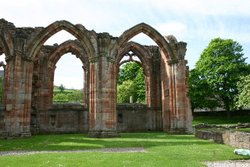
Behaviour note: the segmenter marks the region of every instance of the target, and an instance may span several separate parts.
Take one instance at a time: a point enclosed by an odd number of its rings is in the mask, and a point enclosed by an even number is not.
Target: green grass
[[[76,150],[102,148],[117,147],[144,147],[147,152],[143,153],[107,153],[95,152],[73,153],[54,153],[11,156],[0,156],[0,166],[23,166],[27,167],[32,166],[82,166],[86,167],[101,166],[113,166],[125,166],[132,167],[136,166],[151,167],[172,166],[180,167],[185,166],[196,167],[203,166],[202,162],[209,161],[235,159],[240,159],[244,158],[233,153],[234,148],[224,145],[214,143],[210,141],[202,140],[196,138],[192,135],[171,135],[164,133],[123,133],[120,138],[111,138],[101,139],[89,138],[85,135],[81,134],[53,135],[40,135],[25,139],[4,140],[0,140],[0,151],[15,150]]]
[[[238,131],[246,132],[250,133],[250,128],[240,128],[242,129],[238,129]]]
[[[250,116],[233,116],[230,118],[225,117],[227,116],[198,116],[194,117],[193,121],[193,125],[195,125],[203,123],[212,124],[231,125],[239,123],[249,123],[250,121]]]

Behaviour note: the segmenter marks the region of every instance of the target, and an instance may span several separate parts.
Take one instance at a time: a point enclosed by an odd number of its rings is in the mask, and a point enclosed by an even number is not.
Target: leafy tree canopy
[[[195,108],[205,109],[204,108],[214,109],[218,106],[220,105],[213,92],[209,87],[208,82],[207,84],[206,80],[200,78],[199,72],[195,69],[194,69],[189,72],[189,96],[191,99],[191,104],[192,110],[193,112]]]
[[[57,88],[61,91],[59,92],[63,92],[65,89],[64,85],[62,84]]]
[[[236,107],[250,107],[250,75],[246,75],[248,76],[241,77],[240,81],[237,83],[238,91],[239,89],[239,94],[236,99],[237,99],[236,105],[238,106]]]
[[[243,49],[241,45],[237,42],[230,39],[226,39],[216,38],[211,41],[206,49],[202,53],[200,58],[196,64],[195,71],[195,77],[192,76],[194,72],[191,72],[190,81],[188,82],[195,83],[195,87],[191,83],[190,88],[191,99],[193,104],[201,103],[201,100],[204,100],[205,96],[208,99],[216,99],[219,103],[215,104],[224,108],[228,111],[234,107],[234,100],[236,95],[238,94],[237,83],[240,79],[240,77],[245,75],[249,73],[249,69],[245,61],[246,58],[243,57]],[[192,98],[192,94],[198,93],[197,92],[201,93],[203,98],[199,100]],[[205,91],[199,91],[203,89]]]
[[[118,80],[118,84],[117,91],[118,89],[117,98],[118,103],[128,103],[131,95],[133,97],[133,101],[136,102],[144,103],[145,101],[145,80],[143,70],[141,66],[137,63],[135,62],[131,62],[123,65],[122,66],[120,69]]]

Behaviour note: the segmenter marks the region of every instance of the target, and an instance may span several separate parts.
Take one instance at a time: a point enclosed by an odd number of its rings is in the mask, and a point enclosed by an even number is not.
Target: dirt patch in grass
[[[206,165],[209,167],[250,167],[250,160],[229,160],[227,161],[221,161],[209,162],[205,162],[205,166]]]
[[[131,153],[146,152],[146,150],[144,148],[140,147],[131,147],[127,148],[104,148],[98,149],[80,150],[72,150],[54,151],[2,151],[0,152],[0,156],[4,156],[19,155],[39,154],[48,153],[73,153],[90,152],[95,152],[112,153]]]

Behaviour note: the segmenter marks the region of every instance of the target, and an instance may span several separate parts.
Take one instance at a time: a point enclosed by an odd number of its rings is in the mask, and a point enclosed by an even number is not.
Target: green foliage
[[[137,97],[137,93],[136,86],[134,82],[130,80],[128,80],[124,81],[121,85],[118,85],[118,90],[117,88],[118,94],[117,92],[118,96],[117,99],[118,103],[129,103],[130,96],[133,96],[133,99],[136,99]]]
[[[242,128],[238,129],[238,131],[246,132],[250,133],[250,128]]]
[[[0,104],[3,103],[3,77],[0,77]]]
[[[241,77],[240,81],[237,84],[237,88],[238,86],[239,93],[237,97],[237,101],[236,103],[237,107],[249,107],[250,109],[250,75],[246,75],[248,76]]]
[[[195,77],[190,76],[191,80],[190,82],[195,84],[198,89],[195,88],[193,84],[190,85],[191,95],[191,99],[193,104],[201,103],[202,100],[206,101],[206,99],[213,99],[217,100],[217,107],[222,107],[229,111],[234,107],[234,100],[236,95],[238,94],[237,83],[240,79],[240,77],[245,75],[249,73],[249,68],[248,68],[242,53],[243,50],[241,45],[235,41],[231,39],[226,39],[216,38],[211,41],[206,49],[202,53],[200,58],[196,64],[195,73]],[[200,97],[201,99],[194,98],[193,94],[197,93],[198,90],[202,94]],[[192,81],[193,79],[198,80],[196,81]],[[215,107],[214,105],[211,106]]]
[[[132,80],[132,81],[137,78],[138,73],[143,71],[140,71],[140,69],[143,69],[137,64],[139,63],[133,62],[129,62],[131,63],[126,63],[121,66],[119,73],[118,83],[119,85],[123,83],[123,82],[128,80]]]
[[[57,88],[61,91],[59,92],[63,92],[65,90],[65,86],[64,88],[63,84],[62,84]]]
[[[137,64],[139,63],[133,62],[129,63],[127,63],[122,66],[119,73],[117,89],[118,93],[117,94],[117,99],[118,103],[128,103],[129,101],[130,96],[132,96],[134,102],[145,103],[145,79],[142,67]]]
[[[201,109],[205,108],[214,109],[218,106],[220,105],[219,102],[211,89],[208,88],[210,88],[208,84],[204,79],[200,77],[199,72],[195,69],[194,69],[189,72],[189,96],[191,99],[191,104],[192,110],[193,112],[195,108],[199,108]]]
[[[69,101],[68,98],[67,94],[63,93],[55,93],[53,97],[53,101],[56,102],[68,102]]]
[[[48,166],[82,166],[86,167],[99,166],[110,166],[114,167],[127,166],[139,167],[140,166],[149,167],[174,166],[183,167],[189,166],[196,167],[205,166],[201,163],[205,161],[210,161],[232,159],[242,159],[242,157],[234,154],[233,152],[234,148],[225,145],[213,143],[212,141],[198,139],[191,135],[171,135],[164,133],[124,133],[118,138],[107,138],[103,139],[93,138],[89,138],[84,134],[51,135],[40,135],[25,139],[9,140],[0,140],[0,151],[15,150],[86,150],[100,148],[117,148],[138,147],[142,147],[146,149],[146,153],[140,152],[119,153],[115,152],[113,153],[93,152],[61,153],[59,152],[23,155],[15,156],[17,155],[1,156],[0,157],[1,166]]]
[[[229,120],[227,117],[223,116],[219,116],[215,115],[217,116],[195,116],[192,123],[194,125],[206,123],[207,124],[215,124],[230,125],[234,125],[240,123],[249,123],[250,117],[249,115],[237,116],[231,116]],[[236,110],[235,112],[237,112]]]
[[[84,99],[83,101],[84,97],[83,90],[79,90],[69,89],[64,88],[64,89],[65,90],[61,91],[60,87],[56,87],[55,85],[53,95],[53,102],[58,103],[69,103],[67,102],[76,103],[83,103]]]

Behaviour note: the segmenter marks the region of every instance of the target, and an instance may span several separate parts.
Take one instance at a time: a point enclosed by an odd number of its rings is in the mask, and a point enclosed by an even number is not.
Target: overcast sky
[[[67,20],[74,24],[80,23],[90,30],[94,29],[97,32],[108,32],[114,36],[119,36],[126,30],[139,23],[144,22],[152,26],[163,35],[168,35],[172,34],[176,37],[178,41],[184,41],[188,43],[186,57],[189,67],[193,68],[201,53],[207,46],[211,39],[218,37],[225,38],[231,38],[237,41],[243,46],[245,57],[248,57],[247,62],[250,63],[250,0],[156,0],[0,0],[0,18],[3,18],[10,22],[14,23],[16,27],[36,27],[41,26],[45,27],[57,20]],[[65,85],[69,88],[81,88],[83,72],[81,62],[73,56],[69,54],[67,56],[63,56],[57,65],[55,80],[55,84],[60,85],[61,83]],[[47,41],[46,44],[60,43],[69,39],[74,39],[74,37],[63,32],[56,34]],[[154,44],[147,36],[139,35],[135,40],[143,44]]]

